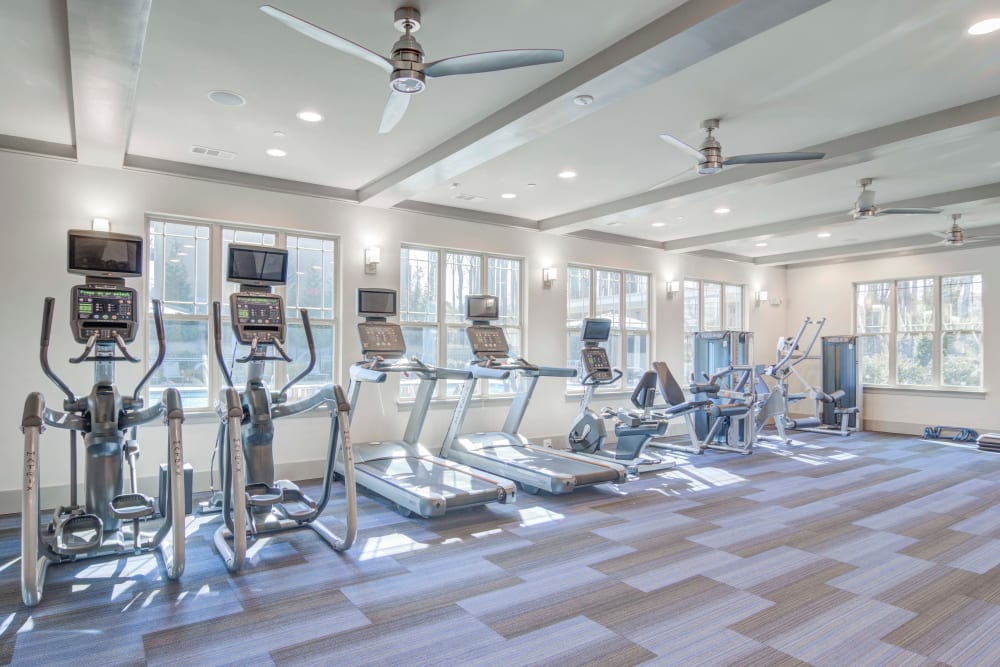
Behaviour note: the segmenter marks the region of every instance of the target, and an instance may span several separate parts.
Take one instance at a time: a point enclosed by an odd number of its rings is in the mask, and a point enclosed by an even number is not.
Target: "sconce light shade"
[[[676,280],[672,280],[667,282],[666,287],[668,297],[672,298],[675,295],[680,292],[680,281]]]
[[[373,247],[365,248],[364,252],[365,274],[373,274],[377,273],[377,267],[381,260],[381,248],[377,246]]]
[[[92,219],[92,230],[102,232],[110,232],[110,220],[107,218],[96,218],[96,217]]]
[[[542,269],[543,287],[547,288],[551,288],[553,282],[558,279],[558,271],[557,267],[547,267]]]
[[[769,298],[767,290],[762,290],[756,293],[756,302],[758,306],[762,304],[767,303]]]

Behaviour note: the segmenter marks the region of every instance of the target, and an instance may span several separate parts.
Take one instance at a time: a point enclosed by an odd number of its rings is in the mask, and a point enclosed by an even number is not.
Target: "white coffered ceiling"
[[[375,132],[390,88],[384,71],[306,38],[262,14],[253,0],[143,0],[109,5],[98,0],[7,0],[0,9],[0,148],[150,169],[341,198],[361,204],[424,211],[452,219],[515,225],[553,234],[575,234],[663,248],[667,252],[706,252],[742,261],[783,264],[928,245],[950,222],[947,214],[960,212],[971,235],[1000,223],[1000,32],[976,38],[965,33],[973,21],[1000,14],[996,0],[688,0],[631,0],[611,5],[601,0],[420,0],[423,26],[417,34],[429,60],[476,51],[516,48],[563,48],[563,63],[478,75],[432,79],[390,135]],[[399,34],[392,26],[393,11],[405,0],[274,0],[274,5],[386,55]],[[727,154],[817,149],[829,155],[819,162],[729,167],[716,176],[696,176],[687,157],[656,137],[669,132],[696,146],[701,139],[700,120],[721,117],[717,136]],[[874,177],[879,205],[942,207],[947,215],[883,217],[854,223],[849,216],[862,177]],[[243,107],[221,107],[206,96],[213,89],[236,91],[248,101]],[[232,160],[219,160],[191,153],[193,145],[233,152]],[[310,125],[294,117],[303,108],[322,112],[325,121]],[[596,98],[589,107],[572,104],[580,93]],[[287,150],[287,158],[269,157],[268,148]],[[574,180],[557,178],[567,168],[579,174]]]

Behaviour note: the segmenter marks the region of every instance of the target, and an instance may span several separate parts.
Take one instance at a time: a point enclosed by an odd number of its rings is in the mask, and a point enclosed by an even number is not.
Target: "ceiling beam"
[[[537,230],[537,222],[529,219],[512,216],[480,211],[458,207],[453,207],[411,200],[405,200],[392,207],[393,209],[433,216],[439,218],[451,219],[469,222],[527,229]]]
[[[827,153],[823,160],[727,168],[723,172],[648,191],[541,220],[540,230],[566,233],[600,218],[653,207],[663,202],[706,193],[723,187],[731,192],[734,186],[749,187],[783,182],[870,161],[895,152],[957,140],[1000,129],[1000,95],[924,115],[801,149]]]
[[[74,146],[60,143],[0,134],[0,151],[7,151],[63,159],[76,160],[76,150]]]
[[[854,221],[845,211],[828,213],[733,229],[715,233],[681,238],[662,243],[663,250],[674,252],[686,252],[726,242],[752,239],[756,237],[788,235],[806,232],[810,230]],[[918,208],[931,207],[936,208],[980,202],[1000,201],[1000,183],[989,184],[879,204],[883,208]]]
[[[571,234],[571,237],[613,244],[647,248],[660,250],[662,245],[658,242],[630,236],[616,234],[594,230],[582,230]]]
[[[830,0],[701,0],[687,2],[406,164],[360,188],[359,201],[372,205],[388,207],[431,189],[439,183],[455,177],[611,104],[638,90],[657,82],[825,3]],[[570,104],[569,97],[582,90],[595,98],[595,103],[583,107]]]
[[[142,53],[151,7],[151,0],[67,0],[70,65],[72,83],[74,126],[78,162],[94,165],[119,168],[123,163],[131,130]]]

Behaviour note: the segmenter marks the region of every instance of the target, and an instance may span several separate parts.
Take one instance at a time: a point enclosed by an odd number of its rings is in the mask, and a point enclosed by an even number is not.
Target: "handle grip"
[[[310,356],[310,360],[308,366],[300,373],[286,383],[279,393],[283,397],[289,389],[302,379],[308,376],[314,369],[317,359],[315,344],[308,313],[306,309],[303,308],[299,310]],[[293,361],[275,340],[274,346],[279,353],[287,362]]]
[[[233,388],[233,380],[229,369],[226,363],[222,348],[221,325],[221,303],[218,301],[213,301],[213,318],[212,320],[213,326],[214,348],[217,361],[226,381],[227,387]]]
[[[43,311],[43,316],[40,343],[41,346],[47,348],[50,342],[51,329],[55,303],[54,297],[46,297],[44,302]]]

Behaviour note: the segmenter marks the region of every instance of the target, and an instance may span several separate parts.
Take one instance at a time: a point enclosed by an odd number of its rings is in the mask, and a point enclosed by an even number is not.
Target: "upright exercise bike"
[[[220,420],[216,449],[222,486],[221,500],[224,523],[215,531],[214,542],[229,571],[238,572],[245,562],[248,538],[262,533],[309,527],[338,552],[350,549],[357,535],[355,471],[349,429],[349,404],[340,386],[327,384],[303,399],[288,403],[288,390],[312,372],[316,362],[316,351],[307,310],[299,309],[310,356],[309,365],[277,392],[270,391],[265,379],[266,362],[293,362],[284,347],[287,330],[283,297],[271,292],[272,286],[285,285],[287,273],[287,250],[230,244],[227,280],[241,285],[230,297],[231,328],[238,344],[250,346],[249,352],[235,361],[247,365],[247,381],[242,393],[236,390],[222,351],[222,322],[220,302],[213,303],[213,328],[215,353],[228,386],[221,390],[216,407]],[[314,501],[289,480],[275,480],[273,445],[275,419],[308,411],[323,405],[330,411],[331,419],[321,499]],[[318,521],[331,497],[337,458],[344,480],[346,503],[344,536],[337,536]]]
[[[33,607],[41,601],[48,566],[99,556],[132,555],[157,549],[162,555],[169,580],[181,577],[185,559],[185,502],[181,432],[183,414],[179,392],[172,387],[164,390],[159,401],[145,407],[141,390],[163,362],[166,352],[161,302],[152,301],[159,353],[130,396],[120,394],[115,378],[115,362],[140,363],[126,348],[137,337],[140,303],[136,289],[125,286],[125,278],[142,276],[142,237],[75,230],[68,233],[68,272],[86,275],[86,283],[72,288],[70,315],[74,339],[86,346],[80,355],[69,360],[71,364],[93,363],[95,382],[87,395],[77,396],[50,366],[48,354],[55,299],[45,298],[42,323],[40,360],[43,372],[66,396],[60,412],[46,407],[42,393],[34,392],[26,398],[21,427],[25,442],[21,542],[21,583],[23,604]],[[141,523],[155,514],[154,500],[138,491],[136,461],[138,457],[137,426],[160,419],[167,424],[167,462],[166,515],[155,532],[142,532]],[[48,427],[70,430],[70,503],[56,508],[47,527],[39,526],[40,434]],[[83,505],[77,499],[77,432],[82,434],[86,451]],[[125,490],[125,466],[130,484]]]

